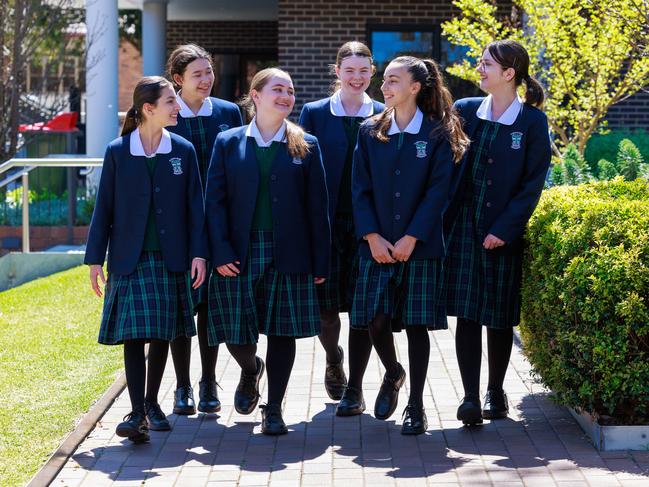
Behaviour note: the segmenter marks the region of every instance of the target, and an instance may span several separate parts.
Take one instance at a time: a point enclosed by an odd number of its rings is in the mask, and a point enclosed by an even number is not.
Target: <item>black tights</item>
[[[143,411],[145,401],[156,403],[168,355],[169,343],[161,340],[150,340],[148,356],[148,370],[145,358],[145,340],[141,339],[124,341],[124,357],[126,380],[133,411]]]
[[[338,347],[341,324],[338,311],[336,310],[322,310],[320,314],[321,324],[321,330],[319,335],[319,339],[326,353],[326,358],[328,362],[335,363],[339,363],[341,358],[340,356]]]
[[[455,340],[456,344],[456,353],[464,388],[465,396],[479,396],[481,359],[482,351],[482,327],[479,323],[462,318],[458,318]],[[500,391],[503,387],[504,380],[511,354],[513,339],[513,328],[499,329],[487,328],[488,360],[489,374],[488,389]]]
[[[208,312],[206,303],[202,303],[198,308],[197,313],[197,331],[202,370],[201,382],[209,382],[215,380],[215,369],[218,356],[218,345],[214,346],[209,346],[208,339],[207,326]],[[170,347],[173,360],[177,384],[177,388],[191,386],[190,371],[191,347],[191,337],[181,336],[172,341]]]

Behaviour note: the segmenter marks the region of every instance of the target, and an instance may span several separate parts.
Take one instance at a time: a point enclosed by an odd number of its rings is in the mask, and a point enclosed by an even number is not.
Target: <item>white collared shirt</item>
[[[347,114],[342,103],[340,90],[338,90],[330,97],[330,110],[333,115],[338,117],[349,116],[361,117],[366,118],[372,116],[374,113],[374,106],[372,100],[367,93],[363,93],[363,101],[360,108],[356,114]]]
[[[253,118],[248,126],[247,126],[245,134],[248,137],[253,137],[259,147],[267,147],[271,146],[273,142],[280,142],[285,143],[286,121],[283,122],[279,129],[272,138],[268,142],[264,141],[258,128],[256,122],[256,117]]]
[[[510,105],[500,117],[495,121],[504,125],[512,125],[520,113],[523,107],[523,100],[517,96]],[[492,118],[492,95],[488,95],[482,102],[475,115],[482,120],[493,121]]]
[[[181,108],[179,114],[182,118],[193,118],[199,116],[206,116],[208,117],[212,115],[212,105],[211,101],[209,97],[205,99],[199,110],[196,114],[192,111],[182,98],[180,92],[176,94],[176,99],[179,104]]]
[[[418,134],[421,128],[423,120],[423,114],[418,107],[415,114],[411,120],[406,127],[404,131],[411,134]],[[390,127],[388,131],[388,135],[394,135],[400,133],[401,131],[398,126],[395,119],[395,111],[393,110],[391,114],[391,123]]]
[[[149,158],[153,157],[158,154],[169,154],[172,150],[171,135],[166,129],[162,128],[162,136],[159,144],[154,153],[150,155],[146,155],[140,135],[139,128],[136,128],[130,135],[130,139],[129,143],[130,153],[133,156],[143,156]]]

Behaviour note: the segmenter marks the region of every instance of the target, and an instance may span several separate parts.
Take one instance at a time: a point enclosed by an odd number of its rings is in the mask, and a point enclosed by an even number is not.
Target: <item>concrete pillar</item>
[[[86,70],[86,152],[89,157],[103,157],[107,144],[118,136],[119,127],[118,112],[118,9],[117,0],[86,0],[86,23],[87,27],[86,42],[87,53]],[[89,185],[97,187],[101,171],[95,169],[89,176]]]
[[[160,75],[164,75],[166,59],[166,34],[167,12],[167,0],[145,0],[143,4],[142,23],[142,44],[143,72],[144,76]]]

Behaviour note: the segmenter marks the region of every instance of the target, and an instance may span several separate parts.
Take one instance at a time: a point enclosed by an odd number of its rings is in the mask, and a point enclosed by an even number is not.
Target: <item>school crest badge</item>
[[[512,132],[511,135],[512,141],[511,148],[516,150],[521,148],[521,141],[523,136],[523,132]]]
[[[221,131],[225,131],[229,129],[231,127],[227,124],[220,124],[219,127]]]
[[[425,141],[418,141],[414,143],[417,152],[416,155],[417,158],[425,158],[427,154],[426,153],[427,142]]]
[[[181,158],[171,158],[170,161],[174,175],[179,175],[183,174],[181,163]]]

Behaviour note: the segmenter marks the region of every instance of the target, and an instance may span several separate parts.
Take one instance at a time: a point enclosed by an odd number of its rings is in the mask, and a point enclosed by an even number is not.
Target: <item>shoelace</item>
[[[139,415],[143,415],[143,413],[139,411],[132,411],[123,417],[123,421],[125,422],[129,422],[134,416]]]
[[[149,403],[147,406],[146,410],[149,417],[155,418],[157,419],[166,418],[166,414],[165,416],[161,409],[161,408],[158,404]]]

